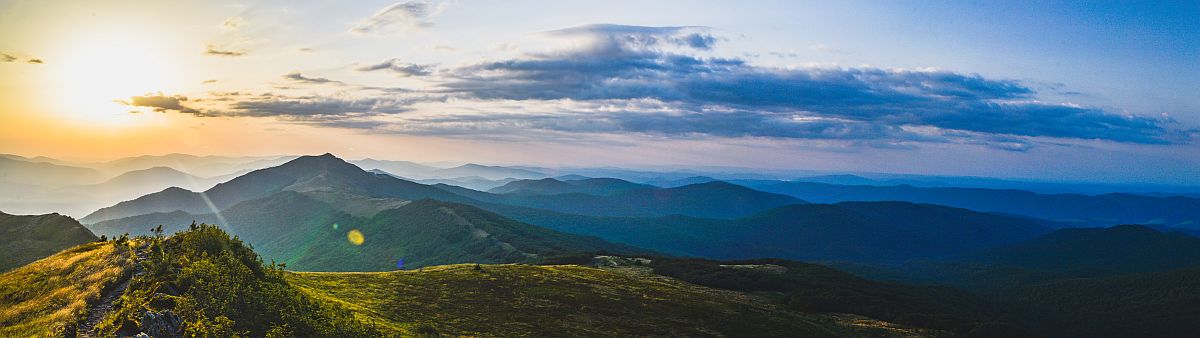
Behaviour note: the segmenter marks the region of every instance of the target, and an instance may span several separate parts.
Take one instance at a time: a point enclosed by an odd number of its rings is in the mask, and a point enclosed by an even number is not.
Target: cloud
[[[1043,101],[1036,89],[1023,82],[937,69],[892,69],[873,67],[766,67],[753,64],[743,58],[710,56],[721,40],[704,27],[652,27],[609,25],[589,25],[543,32],[546,37],[571,39],[571,48],[440,68],[392,59],[356,68],[359,72],[386,71],[405,76],[419,76],[432,85],[423,89],[371,87],[293,72],[282,76],[291,83],[335,86],[334,95],[216,94],[204,111],[205,115],[273,117],[290,122],[342,128],[364,128],[379,132],[467,138],[564,140],[585,138],[608,139],[633,134],[661,138],[754,138],[807,141],[907,150],[923,144],[948,143],[975,145],[1021,153],[1039,145],[1095,140],[1141,144],[1186,143],[1200,134],[1197,129],[1187,129],[1169,118],[1121,114],[1099,108]]]
[[[406,77],[411,76],[426,76],[433,73],[435,65],[421,65],[402,62],[401,60],[393,58],[380,63],[356,68],[356,70],[363,71],[369,71],[388,70],[390,71]]]
[[[360,34],[383,33],[389,33],[430,27],[434,24],[428,20],[440,11],[440,7],[428,2],[418,1],[412,1],[393,4],[378,11],[370,17],[362,20],[349,31]]]
[[[307,77],[298,72],[293,72],[283,75],[283,78],[295,82],[313,84],[345,84],[341,81],[333,80],[325,78],[315,77]]]
[[[178,112],[198,115],[203,114],[198,110],[184,106],[183,102],[188,101],[187,97],[179,95],[169,96],[160,93],[148,94],[141,96],[135,96],[131,97],[127,100],[119,100],[116,102],[133,107],[145,107],[150,108],[156,112],[161,112],[174,111]]]
[[[409,111],[412,102],[401,99],[341,97],[312,95],[308,96],[292,96],[264,95],[249,98],[235,103],[230,108],[231,113],[242,116],[338,116],[355,115],[362,116],[382,114],[395,114]]]
[[[202,84],[210,84],[218,82],[218,80],[214,79],[210,79],[202,81]]]
[[[7,63],[16,62],[20,61],[18,57],[5,53],[0,53],[0,62]],[[36,58],[28,58],[25,62],[29,64],[40,64],[44,63],[43,60]]]
[[[707,33],[711,29],[700,26],[662,27],[655,27],[603,24],[593,24],[549,31],[544,33],[552,36],[573,37],[590,39],[596,49],[603,50],[628,49],[641,49],[668,46],[686,47],[701,50],[710,50],[717,43],[717,38]]]
[[[505,60],[484,62],[446,70],[449,80],[440,84],[441,92],[479,100],[547,101],[560,100],[585,101],[644,100],[656,101],[685,113],[670,116],[638,114],[606,114],[603,118],[623,131],[668,134],[695,134],[789,138],[895,138],[942,142],[952,138],[986,139],[987,135],[1012,137],[1041,137],[1103,140],[1134,143],[1173,143],[1186,141],[1187,133],[1174,120],[1112,113],[1101,109],[1037,101],[1035,91],[1019,82],[939,70],[886,69],[869,67],[837,68],[777,68],[754,66],[741,59],[702,57],[663,49],[669,47],[704,50],[712,48],[717,38],[695,38],[698,28],[589,25],[548,32],[553,35],[587,38],[588,43],[574,49]],[[898,131],[915,127],[930,127],[939,131],[926,139]]]
[[[244,27],[248,25],[248,21],[240,16],[232,16],[223,21],[222,26],[223,29],[234,31],[239,30]]]
[[[225,49],[217,45],[213,44],[208,44],[204,53],[206,55],[216,56],[231,57],[237,57],[246,55],[246,50],[235,50]]]
[[[423,96],[406,97],[393,95],[387,96],[319,95],[305,95],[295,96],[270,93],[255,94],[234,92],[210,94],[218,97],[212,101],[229,102],[226,106],[207,110],[198,116],[271,117],[285,122],[325,127],[359,129],[374,129],[388,126],[395,123],[395,116],[412,111],[412,104],[439,99]]]

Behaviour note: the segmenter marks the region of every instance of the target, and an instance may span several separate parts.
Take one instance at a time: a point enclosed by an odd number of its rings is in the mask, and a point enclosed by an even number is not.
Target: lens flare
[[[336,230],[339,228],[339,224],[335,223],[332,226],[333,229]]]
[[[354,245],[362,245],[365,239],[364,235],[360,231],[356,229],[352,229],[347,233],[347,237],[349,242]]]

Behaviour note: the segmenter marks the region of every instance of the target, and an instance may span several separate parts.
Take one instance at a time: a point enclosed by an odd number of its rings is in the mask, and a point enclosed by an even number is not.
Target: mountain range
[[[673,254],[725,259],[768,257],[895,264],[905,261],[962,254],[1025,241],[1050,230],[1031,220],[933,205],[896,202],[821,204],[808,204],[792,197],[762,192],[718,180],[672,188],[659,188],[616,179],[517,180],[488,193],[444,184],[429,186],[365,171],[331,155],[301,157],[280,166],[251,172],[201,193],[172,188],[100,210],[82,219],[100,234],[142,233],[161,223],[173,232],[193,220],[229,226],[230,232],[250,241],[268,257],[277,258],[299,268],[317,270],[336,265],[338,251],[301,241],[323,238],[317,242],[340,243],[329,229],[334,223],[354,227],[392,222],[394,226],[381,233],[399,233],[396,214],[408,212],[432,215],[433,203],[449,203],[490,223],[531,226],[548,231],[594,236],[616,244],[588,246],[576,241],[568,248],[550,250],[517,248],[542,255],[580,250],[638,251],[635,247]],[[429,257],[443,257],[433,251],[422,251],[407,258],[418,264],[453,263],[446,259],[420,260]],[[516,258],[493,255],[485,257],[459,255],[463,258],[502,263]],[[328,252],[325,256],[287,251],[288,246]],[[457,221],[441,217],[440,227],[450,227]],[[328,259],[330,263],[310,263],[316,256]],[[397,252],[379,256],[399,259]],[[532,238],[533,248],[546,246]],[[380,263],[363,269],[383,269]],[[409,205],[425,198],[428,202]]]
[[[546,178],[537,180],[518,180],[510,182],[498,187],[487,190],[487,192],[495,194],[540,195],[554,195],[576,193],[604,196],[627,192],[641,189],[654,188],[653,186],[612,178]]]
[[[514,221],[459,202],[471,200],[437,188],[364,171],[331,155],[301,157],[280,166],[251,172],[202,192],[172,188],[100,210],[84,219],[100,234],[145,233],[161,223],[168,233],[184,230],[183,226],[195,221],[221,225],[259,249],[264,256],[304,271],[383,271],[402,266],[412,267],[467,262],[507,263],[533,261],[543,257],[582,251],[645,252],[639,249],[610,243],[594,238],[563,233]],[[352,230],[358,239],[348,239]]]
[[[888,186],[854,185],[840,185],[803,182],[753,181],[745,182],[755,189],[787,195],[818,203],[833,203],[845,201],[904,201],[936,204],[964,208],[978,211],[1014,214],[1054,221],[1070,226],[1109,226],[1119,224],[1154,224],[1186,228],[1200,228],[1200,199],[1179,196],[1159,197],[1117,193],[1097,195],[1065,194],[1042,194],[1019,190],[972,188],[934,188],[905,185]]]

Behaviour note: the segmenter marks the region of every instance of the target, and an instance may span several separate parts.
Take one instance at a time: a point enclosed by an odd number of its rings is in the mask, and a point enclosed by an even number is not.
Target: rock
[[[160,313],[149,311],[144,312],[141,321],[140,326],[142,333],[157,338],[182,337],[181,324],[182,326],[182,319],[169,310],[165,310]]]

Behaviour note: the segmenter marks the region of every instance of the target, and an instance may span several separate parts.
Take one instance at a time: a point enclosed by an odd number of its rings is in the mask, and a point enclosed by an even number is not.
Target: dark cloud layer
[[[666,51],[654,47],[666,44],[704,49],[710,48],[712,39],[693,40],[684,28],[596,25],[560,30],[552,33],[591,36],[595,43],[579,49],[553,54],[537,54],[523,58],[482,63],[450,70],[453,79],[441,85],[444,91],[483,100],[553,100],[566,99],[582,101],[651,99],[661,101],[690,114],[671,118],[650,114],[629,114],[605,117],[619,120],[624,130],[669,134],[678,133],[699,133],[717,136],[754,136],[816,139],[831,133],[848,138],[872,138],[891,134],[901,126],[926,126],[981,134],[1092,139],[1139,143],[1172,143],[1185,136],[1172,120],[1113,114],[1099,109],[1036,101],[1034,90],[1017,82],[937,70],[894,70],[874,68],[807,68],[787,69],[752,66],[740,59],[703,57]],[[823,121],[817,124],[787,122],[791,116],[808,117],[807,121]],[[711,113],[730,109],[737,113]]]
[[[399,99],[371,98],[344,98],[312,95],[300,96],[261,95],[247,98],[237,102],[230,107],[233,113],[240,116],[312,116],[369,115],[392,114],[410,111],[409,105],[413,102]]]
[[[393,95],[386,97],[368,97],[344,95],[289,95],[273,93],[211,92],[212,101],[229,103],[222,108],[193,113],[202,116],[272,117],[289,122],[331,127],[371,129],[389,124],[378,119],[379,117],[405,113],[412,110],[412,105],[418,102],[444,101],[446,97],[438,97],[419,95],[400,97]]]

